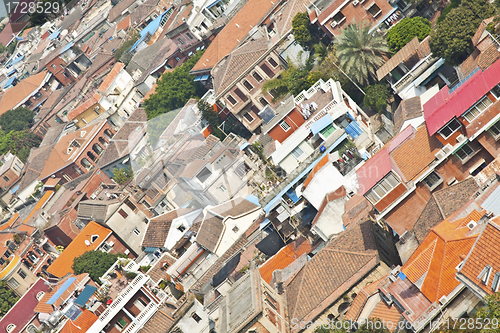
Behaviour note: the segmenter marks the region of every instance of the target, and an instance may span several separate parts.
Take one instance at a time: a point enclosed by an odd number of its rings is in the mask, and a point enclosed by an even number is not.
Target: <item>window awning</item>
[[[195,81],[204,81],[208,79],[210,75],[208,74],[204,74],[206,75],[197,75],[194,80]]]
[[[11,194],[13,194],[19,189],[20,185],[19,183],[18,185],[17,185],[11,190]]]
[[[6,89],[13,85],[14,81],[15,81],[16,77],[11,77],[13,78],[10,78],[4,86],[4,89]]]
[[[52,33],[49,37],[50,40],[53,40],[59,36],[61,29],[60,27],[59,29]]]
[[[74,302],[75,305],[82,307],[84,306],[97,289],[95,286],[87,285],[83,290],[76,300]]]
[[[214,6],[222,0],[215,0],[215,1],[211,3],[211,4],[206,7],[208,9],[209,9]]]
[[[17,70],[16,69],[12,69],[11,71],[7,73],[7,76],[10,76],[14,74]]]
[[[329,114],[327,114],[312,124],[310,128],[310,129],[314,136],[333,122],[333,120]]]
[[[299,201],[299,197],[296,194],[292,188],[290,188],[286,193],[289,198],[295,203],[297,203]]]
[[[13,65],[19,62],[23,59],[24,59],[24,55],[20,55],[22,56],[17,57],[11,61],[10,65]]]
[[[60,298],[65,291],[71,286],[76,279],[77,278],[68,278],[61,286],[56,292],[47,302],[47,304],[51,305],[51,304],[55,303],[56,300]]]
[[[61,50],[60,54],[62,54],[68,50],[74,45],[74,41],[73,41],[69,43]]]

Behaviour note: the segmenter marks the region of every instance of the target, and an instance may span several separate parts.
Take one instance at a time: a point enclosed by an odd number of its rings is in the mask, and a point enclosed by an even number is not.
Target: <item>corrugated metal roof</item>
[[[500,61],[496,61],[493,65],[483,72],[478,72],[465,82],[457,89],[451,93],[446,85],[439,92],[424,105],[424,115],[430,136],[434,134],[454,117],[458,117],[472,106],[484,95],[500,82]]]

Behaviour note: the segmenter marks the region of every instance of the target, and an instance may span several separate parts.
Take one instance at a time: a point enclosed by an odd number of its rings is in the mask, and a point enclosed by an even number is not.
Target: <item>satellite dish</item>
[[[89,240],[85,240],[85,244],[86,246],[90,246],[90,244],[91,244]]]

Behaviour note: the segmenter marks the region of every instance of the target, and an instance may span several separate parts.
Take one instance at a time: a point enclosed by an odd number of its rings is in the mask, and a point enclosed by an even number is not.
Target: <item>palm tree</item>
[[[383,56],[388,53],[388,49],[385,38],[381,35],[377,33],[370,33],[370,22],[364,22],[352,23],[347,26],[335,40],[336,54],[340,67],[350,76],[356,81],[361,84],[368,84],[371,77],[376,80],[376,71],[384,62]]]

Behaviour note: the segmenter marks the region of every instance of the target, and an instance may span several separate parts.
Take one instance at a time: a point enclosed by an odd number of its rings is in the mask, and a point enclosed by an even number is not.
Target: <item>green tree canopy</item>
[[[382,112],[386,107],[389,94],[388,90],[386,85],[382,84],[369,85],[365,90],[366,94],[363,101],[365,106],[369,106],[370,107],[377,112]]]
[[[460,6],[454,9],[447,15],[445,19],[438,23],[434,31],[431,32],[430,47],[434,56],[440,57],[445,59],[445,63],[451,66],[456,66],[463,62],[474,50],[471,40],[480,24],[483,18],[489,18],[495,14],[495,10],[488,0],[463,0]]]
[[[12,290],[7,287],[7,283],[4,281],[0,281],[0,316],[4,316],[12,307],[19,299],[13,290]]]
[[[307,12],[302,12],[296,14],[292,21],[292,31],[295,41],[297,41],[301,47],[306,50],[310,50],[314,42],[313,36],[311,33],[311,24]]]
[[[28,159],[31,148],[35,148],[39,146],[42,140],[41,137],[27,130],[19,131],[15,131],[7,132],[0,130],[0,154],[4,154],[10,151],[24,162]]]
[[[384,62],[383,56],[388,53],[387,43],[384,37],[376,32],[370,33],[371,24],[367,21],[363,22],[352,23],[342,30],[340,35],[335,40],[336,55],[339,61],[339,66],[355,81],[360,84],[365,84],[369,83],[370,79],[376,80],[376,71]]]
[[[200,51],[179,67],[175,68],[173,71],[164,73],[158,82],[155,92],[144,102],[145,106],[145,111],[149,120],[159,115],[176,109],[184,106],[189,99],[203,96],[206,90],[202,84],[194,81],[194,77],[189,74],[190,71],[201,57],[203,51]]]
[[[133,178],[133,172],[131,167],[126,167],[128,168],[114,168],[112,171],[113,175],[112,179],[118,184],[122,184],[128,180]]]
[[[388,45],[391,51],[395,53],[397,52],[408,43],[415,37],[418,37],[418,40],[421,41],[428,36],[431,31],[431,25],[430,21],[424,18],[418,16],[411,18],[405,18],[399,22],[388,31],[386,37]]]
[[[96,250],[97,251],[88,251],[78,257],[74,259],[72,267],[73,271],[77,275],[84,273],[88,273],[91,279],[96,282],[100,284],[101,283],[99,279],[113,264],[118,258],[122,257],[126,258],[126,255],[122,254],[112,254]]]
[[[0,116],[0,125],[2,130],[6,132],[15,131],[21,131],[30,128],[33,124],[33,120],[35,113],[29,109],[22,107],[18,107],[18,108],[10,110],[6,112]]]

